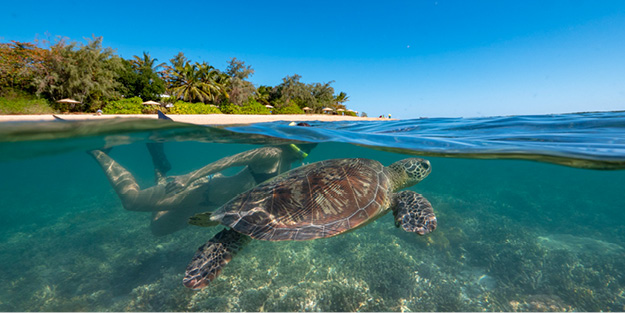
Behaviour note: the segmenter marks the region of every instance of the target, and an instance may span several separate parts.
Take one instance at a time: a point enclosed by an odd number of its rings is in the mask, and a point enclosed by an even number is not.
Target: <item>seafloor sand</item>
[[[169,115],[174,121],[204,125],[231,124],[246,124],[279,121],[359,121],[392,120],[385,118],[369,118],[346,116],[319,114],[278,115],[245,115],[223,114],[191,115],[177,115],[173,114]],[[116,118],[147,118],[156,119],[157,115],[153,114],[105,115],[100,116],[93,114],[56,114],[61,118],[69,120],[99,119]],[[55,119],[52,115],[0,115],[0,122],[11,121],[50,121]]]

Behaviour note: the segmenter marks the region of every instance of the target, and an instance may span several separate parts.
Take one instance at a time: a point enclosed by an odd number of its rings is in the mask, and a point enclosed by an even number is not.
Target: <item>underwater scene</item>
[[[625,112],[538,116],[527,116],[462,119],[422,119],[374,122],[308,122],[311,127],[290,125],[284,122],[208,127],[161,120],[112,119],[108,120],[0,123],[0,311],[611,311],[625,311]],[[382,196],[393,197],[399,189],[417,192],[430,202],[436,217],[435,229],[422,235],[396,226],[395,209],[358,227],[331,237],[300,241],[249,240],[220,260],[223,269],[207,276],[196,291],[183,284],[197,249],[229,226],[205,222],[189,225],[189,218],[201,212],[212,212],[254,186],[272,186],[287,170],[330,159],[361,158],[375,160],[388,169],[394,162],[413,157],[428,159],[431,172],[416,185],[392,190],[380,181],[359,180],[358,185],[371,184]],[[295,182],[308,176],[302,171],[290,176]],[[350,177],[365,177],[364,170],[349,172]],[[263,194],[250,194],[247,201],[255,201]],[[311,214],[304,209],[293,208],[297,214]],[[296,194],[305,200],[313,194]],[[338,195],[336,200],[354,204]]]

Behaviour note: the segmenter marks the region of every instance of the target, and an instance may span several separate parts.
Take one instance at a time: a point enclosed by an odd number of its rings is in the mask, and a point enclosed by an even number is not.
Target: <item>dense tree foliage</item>
[[[264,110],[269,106],[273,106],[272,113],[299,114],[307,106],[317,113],[322,113],[322,108],[344,109],[349,97],[343,92],[336,94],[331,81],[324,83],[303,83],[300,75],[285,76],[278,86],[255,86],[248,80],[254,73],[254,69],[243,61],[232,58],[223,72],[205,62],[192,62],[181,51],[166,63],[160,63],[147,52],[129,59],[124,59],[116,55],[113,49],[102,47],[102,37],[94,37],[85,44],[58,39],[52,44],[39,42],[31,43],[13,42],[0,44],[0,95],[10,92],[42,97],[55,105],[58,111],[92,111],[109,106],[104,112],[138,112],[138,100],[144,101],[151,100],[173,103],[180,101],[187,103],[184,111],[217,112],[214,108],[218,105],[223,113],[251,113],[266,114],[271,110]],[[55,102],[64,98],[70,98],[80,101],[80,105],[63,106]],[[170,97],[160,99],[164,93]],[[201,104],[212,109],[202,109]],[[128,101],[119,101],[132,98]]]
[[[24,43],[13,41],[10,43],[0,43],[0,89],[5,90],[12,89],[24,91],[33,94],[36,90],[33,83],[36,70],[41,64],[45,50],[32,43]]]
[[[228,98],[223,81],[223,75],[212,66],[205,62],[201,63],[196,62],[192,63],[181,53],[170,60],[171,65],[166,67],[165,75],[167,84],[167,89],[173,99],[178,99],[190,102],[215,103],[222,97]]]
[[[100,105],[107,100],[112,100],[119,97],[116,91],[116,72],[121,64],[114,54],[112,48],[102,48],[102,37],[92,38],[86,45],[79,45],[75,43],[67,43],[62,40],[56,42],[45,54],[34,81],[38,93],[54,101],[64,98],[72,97],[86,105],[85,107],[76,107],[72,108],[79,111]]]
[[[164,62],[155,66],[156,59],[152,58],[148,53],[144,52],[142,58],[135,56],[133,60],[120,59],[122,66],[119,67],[117,74],[117,79],[120,84],[116,87],[118,91],[124,98],[139,97],[145,101],[150,100],[159,100],[161,95],[165,92],[165,83],[158,73],[158,69],[164,65]]]
[[[244,62],[236,59],[237,58],[233,58],[228,62],[228,66],[226,70],[226,75],[228,76],[226,86],[226,90],[230,97],[229,98],[232,104],[240,106],[250,98],[253,96],[256,90],[252,83],[246,80],[255,72],[250,66],[245,66]]]

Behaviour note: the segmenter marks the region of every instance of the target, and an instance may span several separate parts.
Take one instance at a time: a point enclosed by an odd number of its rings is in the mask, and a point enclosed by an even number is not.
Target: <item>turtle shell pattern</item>
[[[213,214],[215,219],[239,232],[256,239],[273,241],[290,240],[307,240],[334,236],[367,223],[380,216],[390,205],[391,182],[382,164],[376,161],[367,159],[334,159],[314,163],[296,168],[241,194],[223,206]]]

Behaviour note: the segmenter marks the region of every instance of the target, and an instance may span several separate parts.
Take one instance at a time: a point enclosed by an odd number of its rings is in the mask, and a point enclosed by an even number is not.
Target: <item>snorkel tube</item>
[[[289,144],[293,151],[297,153],[297,155],[302,159],[306,159],[304,158],[308,157],[308,153],[305,152],[300,149],[297,145],[293,144]]]

